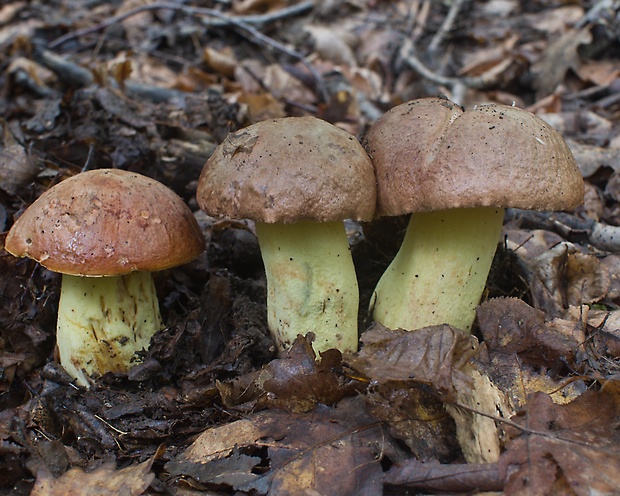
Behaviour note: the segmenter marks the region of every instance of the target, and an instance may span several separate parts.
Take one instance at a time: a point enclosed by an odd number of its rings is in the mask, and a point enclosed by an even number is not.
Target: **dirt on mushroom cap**
[[[484,206],[510,207],[535,210],[562,210],[574,208],[583,202],[584,189],[582,176],[567,145],[559,133],[541,119],[526,111],[514,107],[492,104],[478,106],[466,111],[446,100],[428,97],[396,106],[372,126],[365,140],[366,149],[373,160],[377,174],[378,188],[378,202],[377,215],[398,215],[403,213]]]
[[[290,117],[260,122],[229,135],[209,159],[200,177],[197,194],[200,207],[210,215],[234,218],[245,218],[268,223],[280,222],[289,223],[304,220],[324,222],[347,219],[370,220],[374,212],[376,200],[375,178],[371,161],[355,137],[331,124],[313,117]]]
[[[200,254],[204,248],[204,239],[194,216],[183,200],[171,190],[157,181],[138,174],[116,169],[100,169],[79,174],[58,184],[40,196],[15,223],[6,238],[5,249],[16,256],[33,258],[52,271],[68,274],[93,276],[120,275],[140,270],[151,271],[161,270],[188,262]]]

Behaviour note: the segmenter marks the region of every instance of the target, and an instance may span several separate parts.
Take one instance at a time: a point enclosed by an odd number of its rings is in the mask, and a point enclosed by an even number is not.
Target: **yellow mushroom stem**
[[[357,323],[359,300],[358,284],[343,222],[313,222],[305,221],[291,224],[278,224],[256,223],[256,230],[266,271],[268,326],[281,352],[287,349],[299,334],[304,335],[312,331],[316,337],[312,347],[318,352],[333,348],[346,352],[356,351],[358,343],[358,328]]]
[[[465,208],[413,214],[400,250],[376,286],[373,319],[389,328],[413,330],[427,326],[447,323],[470,333],[475,318],[475,309],[479,303],[483,292],[502,228],[504,209],[492,207]]]
[[[61,365],[75,379],[77,384],[88,387],[90,376],[99,376],[109,372],[125,372],[138,361],[135,352],[148,348],[152,335],[163,327],[154,284],[150,272],[134,272],[127,275],[106,277],[86,277],[63,274],[57,326],[57,341]]]

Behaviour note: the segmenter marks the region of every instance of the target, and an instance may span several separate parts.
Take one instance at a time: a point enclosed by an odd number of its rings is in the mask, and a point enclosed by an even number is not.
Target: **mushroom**
[[[180,197],[159,182],[141,175],[121,170],[101,169],[82,173],[63,181],[45,192],[17,219],[6,237],[5,249],[15,256],[32,258],[48,269],[63,274],[57,324],[57,343],[61,364],[80,386],[89,386],[89,376],[112,372],[126,372],[136,360],[135,352],[148,347],[152,335],[163,327],[157,298],[151,273],[188,262],[198,256],[204,249],[204,239],[197,222],[190,210]]]
[[[268,325],[280,351],[289,347],[298,335],[313,332],[315,336],[314,347],[317,352],[336,347],[342,351],[356,351],[358,342],[359,290],[343,219],[368,220],[373,217],[376,200],[375,177],[370,159],[354,136],[330,124],[313,117],[289,117],[259,122],[229,135],[207,161],[199,180],[197,198],[200,207],[209,215],[254,221],[266,273]]]
[[[514,107],[491,104],[477,106],[468,111],[445,99],[424,98],[394,107],[371,126],[364,143],[374,165],[377,177],[377,216],[393,216],[413,212],[400,250],[377,284],[374,296],[374,319],[388,327],[412,330],[431,325],[447,323],[467,331],[471,329],[500,235],[505,207],[541,210],[572,209],[583,202],[584,186],[580,172],[567,145],[559,133],[541,119],[526,111]]]

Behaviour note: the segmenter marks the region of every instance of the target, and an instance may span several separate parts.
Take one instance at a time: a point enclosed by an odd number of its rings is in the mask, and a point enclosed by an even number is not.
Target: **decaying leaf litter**
[[[182,197],[194,212],[207,239],[207,251],[190,264],[160,273],[155,282],[167,328],[155,336],[141,363],[125,374],[103,376],[89,391],[74,387],[53,358],[60,277],[25,259],[0,256],[2,402],[0,483],[5,494],[333,494],[468,493],[493,490],[509,494],[610,494],[618,493],[619,344],[618,155],[618,2],[571,2],[286,2],[255,0],[163,4],[128,0],[123,2],[7,2],[0,8],[2,151],[0,158],[0,220],[5,233],[19,214],[49,187],[84,170],[111,167],[138,172],[161,181]],[[194,194],[203,164],[228,132],[268,118],[314,114],[362,138],[371,124],[389,108],[412,99],[442,94],[468,107],[490,101],[529,109],[560,131],[570,145],[586,181],[585,204],[572,212],[548,214],[510,209],[472,337],[446,325],[414,333],[392,331],[369,321],[366,312],[373,288],[401,242],[407,219],[389,218],[346,226],[360,283],[362,347],[358,354],[324,353],[317,362],[308,340],[298,339],[288,355],[277,358],[267,330],[264,271],[251,222],[213,219],[199,212]]]

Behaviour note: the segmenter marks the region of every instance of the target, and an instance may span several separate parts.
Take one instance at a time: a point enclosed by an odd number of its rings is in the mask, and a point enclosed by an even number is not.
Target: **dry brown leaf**
[[[539,99],[554,92],[559,84],[563,82],[569,69],[577,72],[579,68],[581,61],[578,51],[579,46],[590,43],[593,39],[589,28],[585,28],[578,31],[569,31],[553,42],[544,53],[542,57],[533,65],[531,69],[534,76],[534,86],[537,91],[537,98]]]
[[[56,480],[46,467],[42,466],[38,473],[36,482],[30,496],[136,496],[144,494],[156,475],[150,471],[153,459],[142,463],[118,470],[110,463],[105,464],[93,471],[88,473],[79,468],[72,468]]]
[[[304,412],[312,410],[319,403],[330,405],[338,403],[343,397],[353,395],[356,389],[355,383],[349,380],[340,372],[343,368],[341,351],[333,349],[321,353],[321,358],[317,360],[310,340],[299,335],[290,349],[286,351],[283,357],[271,361],[259,371],[224,382],[217,383],[225,405],[231,407],[243,404],[252,409],[268,407],[281,409],[292,412]]]
[[[0,189],[12,194],[18,194],[26,185],[32,181],[38,172],[39,168],[32,158],[28,156],[23,146],[17,142],[5,122],[2,142],[0,145]]]
[[[517,495],[540,496],[564,494],[573,494],[577,496],[604,495],[617,495],[620,487],[620,434],[619,426],[620,402],[617,394],[611,391],[587,391],[568,405],[556,405],[545,393],[536,393],[529,398],[526,410],[521,416],[513,419],[524,429],[509,445],[499,461],[500,476],[506,480],[505,492],[507,496]]]
[[[597,359],[602,361],[606,359],[610,359],[615,360],[620,358],[620,310],[609,311],[597,310],[591,310],[588,314],[588,324],[595,330],[591,332],[587,344],[591,344],[593,351],[591,361]],[[606,363],[607,368],[611,368],[610,363]],[[616,371],[620,366],[620,362],[616,366]],[[606,367],[599,367],[603,369]]]
[[[432,385],[437,393],[449,399],[454,399],[454,382],[470,383],[468,378],[458,370],[473,354],[476,342],[475,338],[459,330],[446,325],[428,327],[411,332],[403,330],[391,330],[376,323],[372,328],[363,333],[361,339],[363,347],[356,357],[352,357],[349,361],[354,368],[362,372],[378,384],[382,384],[394,381],[408,381],[413,380],[420,383]]]
[[[353,66],[357,65],[356,59],[352,48],[357,41],[353,34],[333,26],[308,25],[303,28],[310,36],[313,42],[314,51],[324,60],[330,61],[338,65]]]
[[[610,276],[607,270],[596,256],[580,252],[572,243],[562,242],[533,259],[525,261],[532,274],[529,281],[535,307],[539,308],[552,317],[563,317],[570,306],[578,307],[584,304],[596,303],[605,297],[610,286]]]
[[[234,78],[235,70],[239,64],[232,49],[228,46],[218,50],[208,47],[204,48],[202,57],[205,64],[212,70],[228,78]]]
[[[583,137],[592,142],[605,143],[609,138],[613,128],[613,123],[608,119],[590,110],[583,110],[572,112],[539,112],[536,114],[561,133],[565,135]]]
[[[551,9],[542,9],[536,13],[523,16],[531,26],[546,33],[565,33],[569,27],[582,19],[584,14],[584,9],[576,5],[566,5]]]
[[[316,95],[297,78],[292,75],[279,64],[271,64],[265,68],[264,76],[262,79],[265,88],[277,99],[283,102],[290,102],[302,106],[310,106],[316,104]]]
[[[513,59],[511,52],[514,47],[519,40],[519,36],[515,34],[500,43],[495,43],[489,47],[479,49],[465,55],[462,67],[458,70],[458,75],[474,77],[489,74],[499,66],[504,68],[513,63]]]
[[[166,465],[166,469],[173,475],[192,478],[204,487],[214,484],[225,485],[241,490],[273,495],[309,494],[369,495],[382,493],[382,469],[377,456],[385,440],[376,422],[364,412],[362,398],[342,400],[336,408],[320,406],[310,414],[296,414],[277,411],[266,411],[250,415],[241,420],[207,430],[181,455]],[[221,477],[217,470],[224,466],[225,473],[234,475]],[[269,467],[268,471],[252,469],[259,464],[263,467]],[[264,459],[258,458],[265,449]]]
[[[568,139],[567,142],[576,160],[582,174],[584,178],[588,178],[604,167],[610,167],[615,171],[620,169],[620,149],[616,148],[608,148],[580,143],[576,141]]]
[[[450,439],[452,423],[441,415],[442,406],[438,399],[451,404],[445,408],[456,423],[456,433],[462,451],[468,462],[496,461],[499,455],[500,442],[494,421],[471,410],[495,415],[499,412],[511,412],[505,395],[484,376],[468,363],[476,348],[477,342],[472,336],[446,325],[429,327],[411,332],[400,330],[392,331],[377,324],[362,335],[363,348],[356,357],[351,357],[348,362],[372,381],[373,387],[368,397],[369,407],[373,415],[387,423],[393,436],[403,439],[418,458],[448,461],[454,454],[454,442]],[[464,405],[470,409],[461,408],[457,405]]]
[[[241,94],[237,100],[240,104],[243,104],[246,108],[249,123],[254,123],[270,119],[285,117],[286,115],[284,104],[269,93],[262,92],[257,94],[245,93]]]
[[[384,422],[392,436],[404,442],[416,459],[426,461],[437,460],[443,463],[448,463],[454,460],[460,453],[454,422],[444,409],[444,405],[433,393],[423,386],[412,381],[397,381],[383,384],[379,387],[373,386],[365,397],[369,413],[375,418]]]
[[[489,354],[489,361],[483,365],[493,382],[510,395],[511,401],[517,408],[524,405],[529,394],[534,392],[541,391],[549,393],[556,403],[565,403],[580,395],[584,389],[583,383],[577,381],[566,384],[563,378],[553,379],[546,371],[564,363],[576,368],[583,351],[583,344],[585,340],[584,325],[578,320],[547,319],[542,311],[531,307],[524,302],[515,298],[496,298],[483,303],[477,310],[478,324]]]
[[[477,308],[477,314],[478,324],[485,343],[489,350],[510,354],[518,354],[522,362],[526,364],[551,367],[556,361],[560,360],[575,364],[575,355],[586,337],[579,322],[564,321],[557,319],[550,322],[543,311],[533,308],[523,301],[516,298],[497,298],[485,302]]]
[[[577,72],[578,75],[582,81],[590,82],[596,85],[610,85],[617,79],[620,77],[620,69],[615,61],[609,60],[587,60],[582,63]]]
[[[506,242],[507,248],[513,251],[520,258],[526,260],[535,258],[547,252],[550,248],[565,240],[561,236],[545,229],[536,229],[532,230],[526,229],[515,229],[505,226],[504,231],[506,238]]]

